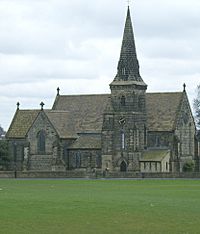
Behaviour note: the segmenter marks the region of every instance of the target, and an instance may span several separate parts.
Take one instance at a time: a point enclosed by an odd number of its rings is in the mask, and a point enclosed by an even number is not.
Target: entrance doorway
[[[127,170],[127,165],[125,161],[122,161],[121,165],[120,163],[120,171],[122,172],[126,172]]]

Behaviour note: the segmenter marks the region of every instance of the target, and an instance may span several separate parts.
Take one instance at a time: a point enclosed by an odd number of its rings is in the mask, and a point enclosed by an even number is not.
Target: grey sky
[[[7,130],[16,109],[16,104],[19,100],[22,109],[33,108],[39,108],[39,103],[44,100],[45,108],[51,108],[56,94],[56,89],[59,85],[62,94],[91,93],[110,93],[109,84],[116,74],[117,63],[119,58],[120,49],[127,8],[127,0],[104,0],[98,1],[84,0],[0,0],[0,86],[1,90],[0,97],[1,107],[0,124]],[[131,14],[134,27],[137,51],[140,67],[140,71],[144,81],[148,84],[148,92],[173,91],[182,91],[184,81],[187,85],[187,90],[191,103],[194,96],[195,89],[200,80],[200,0],[169,0],[165,1],[153,0],[138,0],[131,4]]]

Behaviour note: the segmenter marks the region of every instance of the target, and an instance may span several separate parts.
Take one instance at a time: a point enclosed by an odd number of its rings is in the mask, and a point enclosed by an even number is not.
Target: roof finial
[[[41,109],[42,111],[45,104],[42,102],[40,103]]]
[[[184,82],[183,86],[183,90],[185,93],[186,89],[186,84]]]
[[[16,105],[17,105],[17,110],[19,110],[20,103],[18,101]]]
[[[60,88],[58,86],[57,91],[57,96],[61,95],[60,94]]]
[[[130,0],[127,0],[128,8],[130,5]]]

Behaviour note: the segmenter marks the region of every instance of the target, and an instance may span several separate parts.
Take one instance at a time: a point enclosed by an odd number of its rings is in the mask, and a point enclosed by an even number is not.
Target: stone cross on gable
[[[58,86],[57,91],[57,96],[59,96],[60,92],[60,88]]]
[[[45,104],[42,102],[40,103],[41,109],[42,111]]]
[[[185,93],[186,89],[186,84],[184,82],[183,86],[183,90]]]
[[[20,103],[18,101],[16,105],[17,105],[17,110],[19,110]]]

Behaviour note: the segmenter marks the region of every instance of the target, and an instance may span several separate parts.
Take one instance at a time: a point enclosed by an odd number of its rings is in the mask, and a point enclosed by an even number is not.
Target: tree
[[[5,131],[4,130],[1,126],[0,124],[0,139],[4,134],[5,136]]]
[[[0,140],[0,170],[6,170],[8,168],[10,160],[8,156],[8,142],[5,140]]]
[[[193,104],[195,113],[195,117],[197,128],[200,128],[200,85],[198,85],[197,88],[197,95],[195,99],[194,98],[194,102]]]

